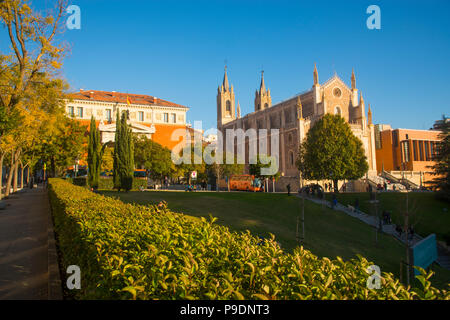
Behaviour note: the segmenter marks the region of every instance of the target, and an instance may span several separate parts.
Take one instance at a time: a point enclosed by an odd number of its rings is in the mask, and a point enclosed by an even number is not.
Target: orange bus
[[[262,184],[260,180],[256,178],[252,175],[232,175],[230,179],[230,190],[245,191],[261,191]]]
[[[138,179],[147,179],[147,170],[145,169],[135,169],[134,173],[134,177]]]

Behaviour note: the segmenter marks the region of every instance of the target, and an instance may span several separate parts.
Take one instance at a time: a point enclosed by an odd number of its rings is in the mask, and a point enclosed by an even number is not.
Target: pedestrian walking
[[[337,199],[335,194],[333,194],[332,201],[332,209],[334,209],[336,207],[337,203]]]

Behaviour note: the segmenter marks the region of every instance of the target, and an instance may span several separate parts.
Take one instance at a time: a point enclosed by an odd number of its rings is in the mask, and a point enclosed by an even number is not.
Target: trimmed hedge
[[[99,180],[99,185],[98,189],[101,190],[113,190],[114,185],[113,183],[113,179],[111,178],[100,177]],[[145,189],[147,188],[147,179],[143,179],[133,178],[133,182],[132,189],[135,190],[139,190],[140,188],[141,187]],[[66,179],[71,182],[75,185],[84,187],[88,187],[87,177],[77,177],[76,178],[72,178]]]
[[[450,292],[433,288],[428,280],[433,273],[425,274],[424,269],[418,277],[424,288],[406,288],[389,273],[382,273],[381,289],[367,289],[367,282],[369,275],[366,270],[372,263],[361,257],[347,261],[319,258],[301,247],[294,250],[292,254],[287,254],[280,249],[274,238],[262,241],[249,233],[230,232],[228,228],[213,224],[214,220],[198,219],[169,211],[165,202],[149,206],[126,204],[116,199],[105,197],[59,179],[49,179],[49,194],[63,269],[70,265],[78,265],[81,269],[81,290],[72,290],[73,298],[80,299],[450,299]]]

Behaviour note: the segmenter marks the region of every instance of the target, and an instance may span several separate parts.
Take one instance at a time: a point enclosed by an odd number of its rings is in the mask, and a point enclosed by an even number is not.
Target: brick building
[[[377,132],[378,138],[376,149],[376,153],[377,171],[380,173],[386,171],[399,178],[406,178],[412,181],[418,185],[426,185],[428,181],[432,179],[430,166],[434,165],[433,158],[437,150],[436,145],[440,140],[439,136],[442,131],[433,130],[395,129],[388,128]]]

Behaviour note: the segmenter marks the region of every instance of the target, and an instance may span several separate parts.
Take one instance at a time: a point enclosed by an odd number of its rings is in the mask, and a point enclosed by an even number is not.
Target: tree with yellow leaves
[[[64,46],[57,36],[62,30],[64,24],[63,17],[66,0],[57,0],[55,8],[45,13],[32,9],[30,1],[24,0],[5,0],[0,2],[0,22],[6,30],[10,44],[11,52],[4,53],[0,52],[0,171],[1,172],[4,159],[8,156],[10,164],[6,190],[6,196],[10,191],[11,181],[14,189],[17,189],[17,179],[18,167],[21,162],[21,157],[27,148],[35,146],[39,135],[35,135],[43,130],[43,124],[48,125],[52,111],[61,109],[60,103],[47,103],[46,99],[51,98],[52,102],[60,99],[64,83],[56,78],[65,50]],[[2,177],[0,172],[0,181],[2,181]]]

